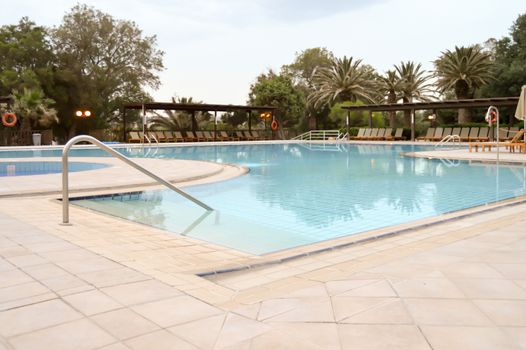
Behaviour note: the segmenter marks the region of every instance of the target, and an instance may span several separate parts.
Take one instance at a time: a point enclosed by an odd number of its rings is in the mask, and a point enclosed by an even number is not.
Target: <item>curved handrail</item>
[[[439,147],[444,146],[445,143],[450,142],[458,142],[459,148],[460,146],[461,139],[459,135],[453,134],[455,135],[448,135],[444,137],[441,141],[436,144],[434,148],[436,149]]]
[[[213,209],[207,205],[190,195],[174,186],[174,185],[149,171],[140,165],[108,146],[104,144],[95,138],[87,135],[80,135],[69,140],[64,147],[62,154],[62,193],[63,215],[63,224],[69,224],[69,180],[68,176],[69,172],[68,161],[68,153],[72,146],[83,141],[88,142],[93,144],[129,165],[138,170],[186,198],[208,211],[212,211]]]

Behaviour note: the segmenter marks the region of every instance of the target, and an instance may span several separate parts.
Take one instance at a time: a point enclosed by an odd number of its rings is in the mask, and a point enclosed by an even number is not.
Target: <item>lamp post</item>
[[[75,115],[80,118],[88,118],[92,116],[92,112],[89,110],[82,110],[80,109],[75,112]]]
[[[432,114],[428,116],[428,120],[430,121],[432,127],[435,127],[436,115],[434,114]]]

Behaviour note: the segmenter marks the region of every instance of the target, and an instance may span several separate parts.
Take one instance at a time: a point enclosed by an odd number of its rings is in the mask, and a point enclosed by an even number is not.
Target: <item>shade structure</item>
[[[523,85],[521,91],[521,92],[517,106],[516,112],[515,113],[515,117],[520,120],[524,120],[524,128],[526,131],[526,85]],[[526,133],[524,139],[526,143]]]

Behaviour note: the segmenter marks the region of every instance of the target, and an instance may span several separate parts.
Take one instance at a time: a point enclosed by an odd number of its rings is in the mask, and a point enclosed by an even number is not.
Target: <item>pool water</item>
[[[38,175],[58,173],[62,172],[62,162],[47,162],[42,161],[28,162],[4,162],[0,161],[0,177],[9,176],[17,176]],[[109,166],[105,164],[76,162],[71,162],[67,165],[69,166],[69,171],[74,172],[99,169]]]
[[[132,157],[145,157],[195,159],[237,164],[251,168],[250,172],[243,176],[218,183],[188,187],[184,190],[213,208],[214,212],[208,212],[169,190],[164,190],[71,200],[74,204],[163,229],[258,255],[430,217],[526,194],[526,167],[519,165],[502,165],[445,161],[406,157],[402,153],[429,149],[429,147],[403,145],[281,144],[204,146],[120,149],[125,154]],[[74,156],[101,156],[101,151],[75,149]],[[43,155],[56,156],[53,150]]]

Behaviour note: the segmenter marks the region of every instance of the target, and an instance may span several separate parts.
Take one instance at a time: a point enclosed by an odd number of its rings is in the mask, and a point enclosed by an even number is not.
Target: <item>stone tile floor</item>
[[[120,220],[103,217],[107,229],[103,232],[86,224],[65,228],[55,223],[60,214],[59,207],[48,202],[47,213],[35,200],[31,215],[24,219],[14,205],[0,210],[0,349],[262,349],[526,349],[526,204],[496,210],[490,214],[476,216],[365,244],[258,269],[222,275],[206,280],[177,269],[177,264],[185,264],[186,255],[175,257],[169,266],[161,263],[166,251],[162,249],[163,232],[142,228],[142,235],[156,237],[157,241],[145,241],[140,254],[135,254],[134,246],[118,237],[119,226],[133,227]],[[99,248],[112,239],[123,245],[118,259]],[[93,219],[94,212],[82,219]],[[204,253],[196,248],[195,255]]]

